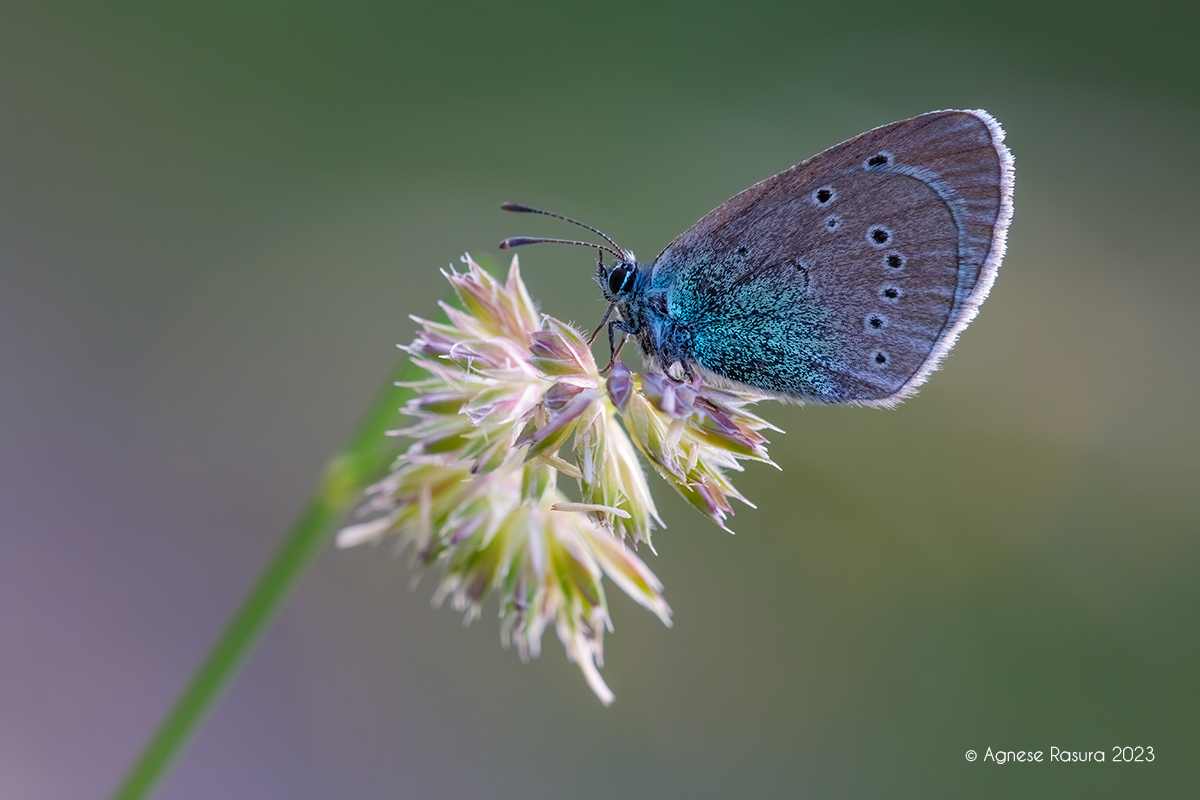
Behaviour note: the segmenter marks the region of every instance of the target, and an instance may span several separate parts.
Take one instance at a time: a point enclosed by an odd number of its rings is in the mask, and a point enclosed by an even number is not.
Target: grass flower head
[[[759,397],[747,393],[676,380],[657,372],[633,372],[618,362],[605,376],[597,367],[588,342],[575,328],[537,311],[521,279],[516,256],[504,281],[494,278],[467,256],[465,272],[445,271],[461,304],[442,304],[446,323],[415,318],[422,330],[405,350],[428,377],[409,385],[415,394],[404,410],[413,424],[392,433],[412,440],[387,477],[369,489],[361,511],[372,519],[343,529],[336,540],[343,548],[396,536],[421,568],[444,567],[434,603],[447,599],[470,620],[477,617],[489,592],[499,597],[502,642],[514,644],[523,660],[539,655],[542,634],[550,624],[598,697],[607,705],[614,697],[601,677],[603,634],[612,628],[604,592],[604,576],[670,626],[671,613],[657,578],[635,552],[639,544],[650,546],[652,530],[662,526],[638,454],[688,502],[725,529],[733,498],[746,502],[728,478],[746,459],[769,462],[761,430],[772,427],[745,409]],[[573,502],[558,485],[562,475],[573,481],[579,499]]]

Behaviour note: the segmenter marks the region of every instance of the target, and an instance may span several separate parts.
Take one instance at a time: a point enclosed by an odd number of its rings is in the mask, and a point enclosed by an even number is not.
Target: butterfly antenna
[[[598,229],[574,219],[558,214],[515,203],[506,202],[501,205],[502,209],[510,212],[539,214],[559,219],[584,228],[600,236],[615,249],[602,248],[622,260],[631,262],[635,260],[631,252],[622,247],[606,234]],[[561,243],[566,243],[562,240],[540,239],[536,241],[546,242],[553,241]],[[522,240],[520,244],[534,243],[533,240]],[[510,242],[515,240],[510,239],[505,241]]]
[[[602,251],[608,252],[620,260],[632,261],[624,255],[616,252],[605,246],[583,241],[554,238],[532,237],[509,237],[500,242],[499,249],[507,249],[528,244],[545,243],[557,243],[584,246],[591,248],[596,248]]]

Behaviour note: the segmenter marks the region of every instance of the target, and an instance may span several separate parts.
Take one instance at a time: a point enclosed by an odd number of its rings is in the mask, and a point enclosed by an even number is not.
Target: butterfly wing
[[[868,131],[747,189],[705,216],[666,248],[652,267],[651,288],[665,292],[668,312],[699,366],[726,379],[798,401],[890,406],[914,392],[950,348],[990,290],[1003,255],[1012,206],[1013,164],[999,124],[984,111],[942,111],[925,114]]]

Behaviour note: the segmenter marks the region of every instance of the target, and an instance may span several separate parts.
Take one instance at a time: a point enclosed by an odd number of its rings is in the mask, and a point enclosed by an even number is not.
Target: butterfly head
[[[642,275],[633,252],[620,246],[610,237],[593,227],[564,216],[514,203],[503,203],[502,209],[513,212],[539,214],[560,219],[590,230],[604,239],[607,245],[567,239],[538,237],[510,237],[500,243],[501,249],[536,243],[560,243],[590,247],[596,249],[598,254],[596,279],[606,299],[615,310],[624,312],[631,301],[642,287]],[[616,261],[607,265],[603,262],[605,253],[609,254]]]
[[[621,261],[614,265],[598,264],[596,278],[606,299],[611,303],[620,303],[630,297],[635,292],[638,281],[638,267],[634,262]]]
[[[621,348],[614,346],[614,331],[632,335],[641,342],[644,337],[645,327],[642,323],[644,298],[649,271],[639,268],[634,252],[620,246],[610,237],[593,227],[564,216],[513,203],[503,203],[502,208],[508,211],[539,214],[554,217],[590,230],[605,240],[607,245],[565,239],[537,237],[510,237],[500,243],[500,249],[535,243],[560,243],[591,247],[597,250],[598,256],[595,278],[609,306],[600,325],[592,335],[589,343],[607,326],[614,361]],[[615,262],[604,264],[604,253],[611,255]],[[611,319],[615,311],[618,318]]]

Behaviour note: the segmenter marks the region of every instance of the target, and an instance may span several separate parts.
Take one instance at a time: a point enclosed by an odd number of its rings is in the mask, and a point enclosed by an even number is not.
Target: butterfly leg
[[[682,360],[677,360],[662,371],[669,379],[678,384],[692,384],[696,383],[696,377],[689,364]],[[683,377],[677,377],[672,372],[671,368],[677,364],[680,368],[680,370],[683,374]]]
[[[608,365],[601,370],[601,374],[606,374],[612,369],[619,357],[621,352],[628,340],[628,335],[634,333],[623,320],[615,320],[608,323],[608,336],[611,356]],[[620,331],[622,335],[619,344],[615,342],[615,331]]]
[[[609,305],[600,323],[587,340],[589,347],[593,345],[599,333],[607,324],[615,308],[615,303]],[[612,343],[612,332],[610,327],[609,333],[610,351]]]

